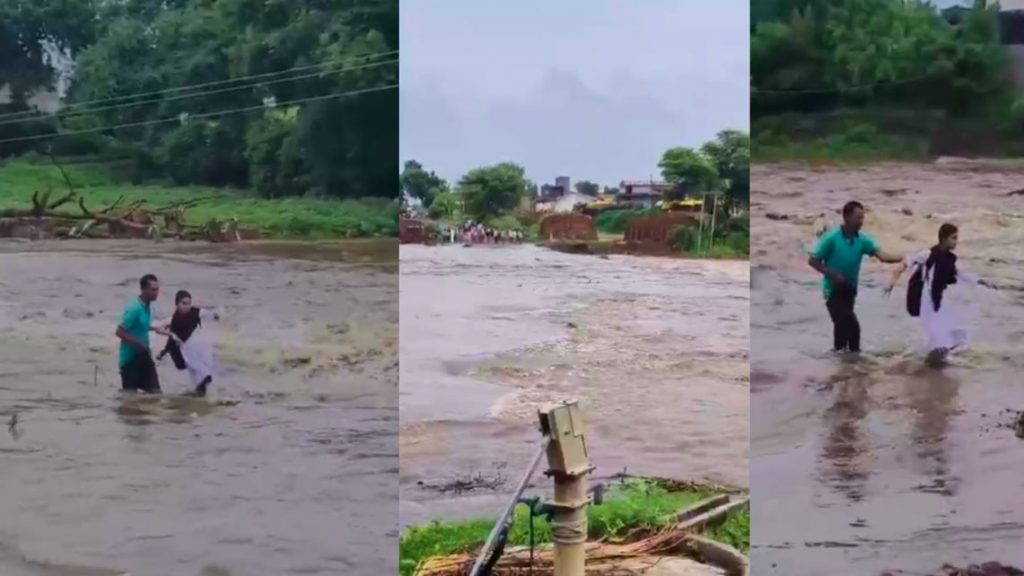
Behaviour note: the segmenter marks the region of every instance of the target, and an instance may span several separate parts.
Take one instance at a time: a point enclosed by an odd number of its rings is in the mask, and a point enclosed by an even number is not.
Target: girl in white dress
[[[940,227],[938,235],[939,243],[933,247],[910,254],[896,271],[889,286],[885,290],[886,295],[890,294],[901,274],[910,269],[911,275],[907,297],[907,308],[910,315],[919,318],[928,339],[928,362],[933,363],[942,363],[951,351],[965,347],[968,341],[967,330],[960,320],[957,302],[948,294],[950,287],[959,286],[989,285],[976,277],[958,268],[955,250],[958,240],[958,230],[955,225],[947,223]]]
[[[170,322],[166,327],[170,335],[166,346],[156,359],[162,359],[165,355],[170,354],[175,365],[180,370],[187,370],[195,386],[195,395],[201,397],[206,395],[208,386],[212,383],[214,368],[213,344],[205,335],[202,325],[203,320],[211,318],[219,321],[219,315],[207,309],[193,306],[190,293],[183,290],[176,293],[175,301],[176,309]]]

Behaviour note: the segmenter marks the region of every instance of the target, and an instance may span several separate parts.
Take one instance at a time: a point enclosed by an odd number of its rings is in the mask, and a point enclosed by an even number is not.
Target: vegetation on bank
[[[62,166],[89,210],[97,210],[110,205],[122,197],[125,205],[141,199],[151,207],[193,200],[201,201],[186,212],[186,220],[195,223],[204,223],[212,219],[223,221],[236,217],[242,227],[258,230],[265,237],[279,239],[324,239],[397,236],[399,206],[397,201],[379,198],[342,200],[305,197],[287,197],[280,199],[266,199],[246,191],[194,186],[176,186],[164,183],[134,185],[119,181],[105,164],[80,163]],[[58,168],[42,158],[38,164],[26,161],[15,161],[0,165],[0,208],[30,208],[32,192],[53,190],[56,197],[66,188],[66,183]],[[78,215],[77,206],[67,205],[60,211]]]
[[[539,186],[527,177],[525,167],[509,162],[475,168],[465,174],[453,185],[415,160],[405,162],[399,181],[405,194],[420,201],[432,219],[454,222],[469,219],[479,222],[511,222],[505,219],[520,212],[526,202],[541,199]],[[663,180],[673,186],[664,193],[665,200],[675,200],[689,196],[718,195],[726,200],[722,203],[728,210],[749,204],[749,175],[750,143],[749,134],[736,130],[723,130],[713,139],[696,148],[676,147],[665,151],[658,163]],[[580,194],[595,196],[601,189],[599,185],[586,180],[579,180],[574,187]],[[606,186],[603,193],[615,197],[620,191],[615,187]]]
[[[588,532],[591,539],[624,539],[638,531],[651,533],[667,528],[675,523],[675,516],[680,510],[714,494],[710,491],[671,491],[656,482],[637,480],[628,482],[612,490],[603,504],[588,508]],[[462,522],[438,522],[409,528],[400,543],[400,575],[411,576],[422,561],[435,556],[445,556],[472,551],[484,543],[496,519],[482,519]],[[708,536],[737,548],[745,553],[749,553],[749,506],[728,517],[725,523],[708,531]],[[524,505],[517,510],[513,527],[509,535],[508,546],[529,546],[529,513]],[[551,543],[551,526],[544,517],[536,517],[534,522],[536,545]]]
[[[10,90],[0,106],[0,158],[20,157],[31,152],[90,156],[123,163],[134,181],[169,180],[178,185],[223,188],[243,188],[265,198],[314,196],[347,199],[370,197],[397,198],[398,148],[398,2],[394,0],[361,0],[343,3],[278,0],[263,3],[246,0],[35,0],[31,2],[0,2],[0,85]],[[56,114],[38,113],[29,103],[35,95],[52,93],[63,83],[63,108]]]
[[[748,213],[717,221],[713,234],[710,230],[705,230],[702,235],[698,228],[692,227],[680,228],[676,230],[672,240],[673,246],[686,257],[693,258],[728,259],[742,259],[749,258],[750,240],[750,223]]]
[[[693,226],[680,227],[675,230],[671,242],[672,246],[687,258],[740,259],[749,258],[750,233],[749,214],[745,212],[728,217],[721,214],[716,220],[714,232],[707,228],[703,229]],[[658,210],[617,210],[601,213],[595,220],[595,225],[602,234],[621,235],[633,219],[664,213]]]
[[[895,0],[764,0],[753,9],[751,39],[751,77],[752,153],[756,162],[802,160],[829,162],[869,162],[879,160],[920,160],[942,155],[1006,156],[1024,154],[1024,102],[1013,87],[1011,54],[1002,41],[1014,13],[1002,13],[995,2],[975,2],[971,7],[940,10],[928,2]]]

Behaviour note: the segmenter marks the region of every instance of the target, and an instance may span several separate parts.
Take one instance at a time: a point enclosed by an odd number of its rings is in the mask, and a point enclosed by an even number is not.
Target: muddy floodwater
[[[586,413],[590,453],[598,478],[623,472],[748,485],[749,314],[749,268],[747,262],[706,262],[620,256],[603,258],[563,254],[532,246],[499,247],[401,246],[401,516],[403,525],[431,520],[497,515],[539,441],[535,410],[547,403],[578,398]],[[544,489],[543,476],[532,493]]]
[[[1014,437],[1013,422],[1018,410],[1024,409],[1024,291],[1024,197],[1011,193],[1024,187],[1024,172],[967,164],[939,163],[931,165],[881,165],[868,168],[810,168],[790,166],[756,166],[753,170],[751,419],[754,565],[758,575],[803,576],[822,574],[876,575],[886,569],[900,569],[909,574],[932,573],[945,562],[958,565],[996,561],[1014,565],[1024,564],[1024,441]],[[865,228],[889,252],[904,254],[934,245],[939,225],[948,220],[960,226],[959,265],[998,285],[999,290],[979,289],[961,294],[969,303],[972,349],[943,370],[926,368],[920,350],[925,340],[917,323],[905,313],[905,278],[889,300],[881,292],[893,268],[873,262],[864,266],[857,302],[864,352],[859,359],[843,358],[831,354],[831,326],[820,290],[819,278],[808,266],[804,246],[812,246],[824,224],[839,225],[837,211],[847,200],[860,200],[868,209]]]
[[[396,573],[398,522],[394,507],[398,480],[397,346],[397,249],[394,243],[230,245],[89,241],[0,244],[0,574],[7,576],[83,576],[129,574],[133,576],[255,576],[359,574],[369,576]],[[155,316],[171,314],[175,290],[188,288],[197,304],[215,307],[223,317],[211,325],[221,369],[206,400],[182,398],[191,383],[167,358],[159,367],[164,399],[121,397],[114,331],[126,302],[138,295],[138,277],[152,271],[163,283]]]

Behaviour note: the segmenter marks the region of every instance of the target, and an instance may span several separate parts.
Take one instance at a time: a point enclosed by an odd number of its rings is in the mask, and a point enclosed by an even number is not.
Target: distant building
[[[551,185],[546,184],[541,187],[540,192],[539,200],[543,202],[557,199],[566,196],[572,192],[571,185],[571,179],[567,176],[560,176],[555,179],[555,183]]]
[[[622,181],[619,186],[618,200],[638,208],[650,208],[663,199],[664,195],[677,189],[677,185],[668,182],[648,180],[649,181]]]

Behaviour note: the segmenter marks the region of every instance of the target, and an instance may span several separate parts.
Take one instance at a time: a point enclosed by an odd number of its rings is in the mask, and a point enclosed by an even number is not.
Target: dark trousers
[[[860,352],[860,326],[854,310],[856,295],[855,291],[836,288],[827,300],[826,305],[834,326],[834,350],[841,351]]]
[[[122,388],[126,391],[139,391],[151,393],[161,393],[156,366],[149,352],[137,352],[129,363],[121,367]]]

